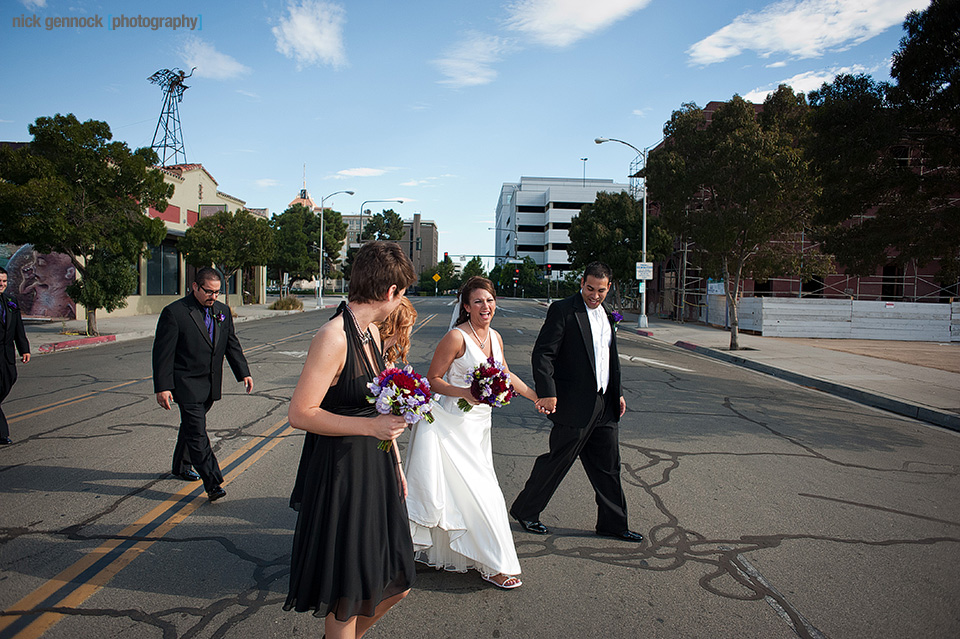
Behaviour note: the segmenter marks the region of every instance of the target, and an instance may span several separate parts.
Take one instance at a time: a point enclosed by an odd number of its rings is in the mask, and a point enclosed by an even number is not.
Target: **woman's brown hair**
[[[393,242],[381,241],[373,241],[365,244],[357,251],[353,258],[349,282],[350,286],[348,301],[359,303],[381,302],[394,284],[398,290],[407,288],[418,280],[412,264],[399,245]]]
[[[469,302],[471,293],[475,290],[481,289],[489,292],[496,300],[496,292],[492,281],[486,278],[478,276],[472,276],[463,284],[458,294],[459,314],[458,318],[454,325],[457,326],[468,321],[469,314],[463,306]]]

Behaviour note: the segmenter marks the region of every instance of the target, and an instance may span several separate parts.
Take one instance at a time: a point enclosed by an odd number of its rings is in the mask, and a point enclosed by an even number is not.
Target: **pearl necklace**
[[[369,327],[365,333],[361,330],[358,320],[349,305],[344,306],[349,313],[357,330],[361,346],[366,346],[372,339],[372,335],[369,329]]]
[[[476,332],[472,324],[472,320],[468,319],[468,323],[475,339],[479,345],[480,349],[483,350],[485,346],[487,340],[485,339],[481,341]],[[487,338],[489,338],[490,333],[488,327],[488,333]]]

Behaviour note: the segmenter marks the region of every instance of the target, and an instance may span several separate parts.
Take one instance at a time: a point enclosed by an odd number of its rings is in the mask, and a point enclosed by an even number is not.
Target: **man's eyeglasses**
[[[198,285],[201,290],[205,293],[210,296],[216,297],[221,294],[221,290],[218,289],[216,290],[207,289],[207,288],[201,285]]]

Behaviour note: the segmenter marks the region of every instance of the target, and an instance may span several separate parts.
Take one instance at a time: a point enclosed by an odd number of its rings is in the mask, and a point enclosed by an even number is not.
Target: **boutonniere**
[[[8,298],[6,303],[9,308],[13,310],[18,310],[18,306],[15,300],[11,298]]]
[[[623,315],[615,310],[611,312],[611,316],[614,321],[614,331],[618,330],[619,324],[623,319]]]
[[[217,320],[218,325],[223,323],[224,320],[225,322],[226,317],[223,312],[218,312],[215,316],[216,322]]]

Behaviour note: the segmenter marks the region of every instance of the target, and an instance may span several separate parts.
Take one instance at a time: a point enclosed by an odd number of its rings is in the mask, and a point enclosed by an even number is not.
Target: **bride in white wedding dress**
[[[461,287],[459,316],[454,328],[443,337],[435,352],[427,376],[438,402],[434,404],[432,424],[423,419],[413,427],[407,455],[406,472],[408,488],[407,507],[417,560],[440,569],[462,572],[475,568],[487,582],[505,589],[517,588],[522,584],[518,576],[521,571],[511,532],[503,495],[494,470],[491,443],[491,407],[475,401],[464,378],[491,356],[505,366],[502,337],[489,326],[496,309],[496,297],[492,282],[486,278],[472,277]],[[538,396],[523,381],[511,373],[511,381],[517,393],[535,402]],[[456,406],[461,397],[474,406],[466,413]]]

